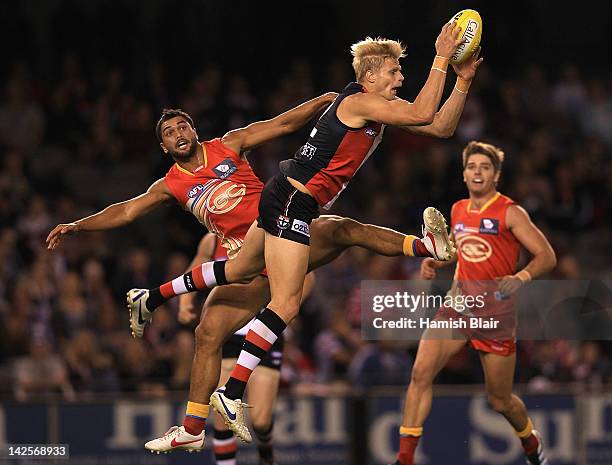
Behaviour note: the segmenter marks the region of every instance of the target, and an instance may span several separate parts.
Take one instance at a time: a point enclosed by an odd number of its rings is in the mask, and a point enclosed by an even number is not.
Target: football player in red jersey
[[[260,465],[274,465],[273,430],[273,411],[278,392],[284,353],[284,339],[282,335],[275,343],[261,364],[255,369],[247,388],[247,397],[258,400],[249,411],[249,416],[256,441]],[[228,465],[236,465],[236,458],[238,450],[237,438],[225,425],[222,418],[218,414],[214,416],[213,450],[217,464]],[[223,386],[229,377],[242,347],[250,322],[233,334],[223,345],[222,352],[221,374],[218,385]],[[215,235],[208,233],[201,240],[196,254],[192,259],[189,270],[199,264],[212,260],[227,259],[227,251]],[[195,320],[201,314],[195,311],[195,293],[188,293],[180,295],[178,318],[180,322],[187,324]],[[314,273],[309,273],[304,284],[303,300],[306,299],[315,282]]]
[[[271,300],[268,278],[260,274],[264,266],[262,253],[253,254],[245,235],[258,216],[257,208],[263,185],[253,172],[244,154],[250,148],[297,129],[335,98],[336,94],[329,93],[305,103],[270,120],[254,123],[244,128],[230,131],[222,138],[199,142],[193,121],[189,115],[179,110],[165,110],[158,123],[156,130],[162,149],[176,161],[165,177],[154,182],[147,192],[130,200],[111,205],[100,212],[74,222],[56,226],[47,237],[48,249],[55,249],[64,237],[77,232],[110,229],[126,225],[160,205],[175,202],[190,212],[204,225],[218,236],[232,261],[246,263],[256,272],[248,284],[233,284],[214,290],[206,301],[202,320],[196,330],[196,352],[192,369],[189,401],[183,426],[174,426],[163,437],[147,442],[146,447],[153,452],[164,452],[176,449],[201,450],[204,444],[204,425],[209,412],[208,399],[217,386],[221,365],[221,349],[225,339],[255,316]],[[415,248],[428,256],[420,239],[385,228],[362,224],[350,219],[329,215],[318,218],[312,225],[312,243],[309,266],[315,268],[331,261],[350,246],[361,246],[385,256],[415,255]],[[156,289],[169,295],[205,288],[212,271],[206,264]],[[130,324],[135,337],[141,337],[152,312],[146,306],[150,296],[149,290],[133,290],[129,292]]]
[[[470,197],[456,202],[451,210],[451,230],[457,245],[455,280],[465,286],[481,286],[488,281],[497,281],[501,294],[509,297],[527,281],[542,276],[556,265],[555,253],[545,236],[532,222],[527,212],[508,197],[497,191],[504,155],[502,150],[490,144],[472,141],[463,149],[463,178]],[[423,430],[422,426],[431,408],[433,380],[451,357],[468,344],[479,352],[485,378],[485,386],[489,402],[493,409],[503,415],[514,429],[521,441],[529,464],[547,465],[539,433],[534,429],[524,404],[512,391],[516,358],[513,328],[505,328],[506,338],[498,339],[495,332],[489,340],[484,332],[473,338],[466,332],[460,336],[445,329],[427,329],[421,340],[405,399],[403,419],[400,429],[400,449],[396,465],[414,465],[414,453]],[[421,278],[434,280],[437,269],[452,262],[439,262],[426,258],[421,264]],[[523,269],[517,271],[521,245],[533,257]],[[501,314],[498,307],[507,305],[492,299],[486,301],[485,311]],[[459,315],[451,308],[446,308],[438,315],[445,318]]]

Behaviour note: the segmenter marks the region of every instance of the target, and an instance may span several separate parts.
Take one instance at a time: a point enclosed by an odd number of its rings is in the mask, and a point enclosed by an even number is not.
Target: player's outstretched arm
[[[222,139],[222,143],[235,152],[240,154],[270,140],[295,131],[301,128],[315,115],[321,110],[326,107],[336,98],[338,94],[333,92],[329,92],[316,98],[306,102],[271,119],[253,123],[243,128],[233,130],[225,134]]]
[[[521,207],[517,205],[512,205],[507,209],[506,218],[506,223],[508,228],[520,243],[532,255],[532,259],[522,270],[511,276],[504,276],[500,282],[500,289],[505,293],[511,293],[518,289],[524,282],[536,278],[553,269],[556,265],[556,256],[552,247],[540,229],[535,226],[531,220],[528,213]]]
[[[373,121],[396,126],[428,125],[432,123],[440,102],[443,93],[449,60],[457,47],[463,40],[459,36],[461,29],[456,26],[456,22],[444,24],[435,44],[436,54],[427,80],[413,103],[399,98],[388,100],[381,96],[373,93],[359,93],[346,98],[341,105],[339,116],[344,123],[352,127],[361,127],[369,121]]]
[[[49,250],[55,249],[59,244],[64,236],[76,233],[82,231],[91,231],[111,229],[126,225],[160,205],[167,202],[170,202],[173,198],[164,180],[160,179],[151,185],[147,192],[129,200],[113,204],[99,212],[71,223],[57,225],[49,234],[46,241]]]
[[[458,65],[452,65],[457,75],[457,79],[451,94],[442,107],[435,115],[432,124],[421,126],[402,126],[403,129],[420,134],[443,138],[451,137],[454,133],[464,108],[465,103],[470,86],[478,68],[484,59],[479,57],[480,51],[480,46],[473,55],[466,61]]]
[[[207,233],[201,239],[195,256],[193,258],[186,271],[189,271],[201,264],[212,260],[215,247],[216,237],[213,233]],[[179,295],[179,310],[177,316],[178,321],[183,324],[187,324],[193,321],[197,316],[197,312],[194,311],[194,304],[196,293],[188,293]]]

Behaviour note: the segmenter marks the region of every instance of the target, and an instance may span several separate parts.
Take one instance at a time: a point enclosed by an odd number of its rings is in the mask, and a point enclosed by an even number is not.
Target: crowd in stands
[[[124,293],[132,287],[153,287],[185,270],[204,231],[192,216],[177,207],[160,210],[116,231],[83,233],[66,239],[56,252],[47,251],[44,238],[56,224],[75,220],[143,192],[172,165],[160,149],[153,130],[163,107],[179,107],[192,114],[201,140],[222,136],[226,131],[281,112],[326,90],[338,91],[353,78],[346,58],[317,69],[318,85],[310,61],[296,59],[265,88],[251,86],[248,73],[227,72],[218,64],[204,63],[184,89],[171,89],[167,82],[169,67],[155,61],[136,78],[115,67],[84,67],[78,54],[67,53],[56,63],[50,80],[36,75],[27,61],[14,61],[0,84],[0,369],[0,397],[26,400],[44,393],[60,393],[69,400],[99,392],[124,392],[157,395],[188,389],[193,349],[193,327],[178,324],[176,299],[158,310],[143,340],[131,338]],[[506,151],[500,190],[522,204],[553,244],[559,263],[548,279],[610,279],[612,268],[609,252],[612,248],[612,81],[609,76],[587,76],[569,62],[553,72],[531,64],[512,76],[502,75],[484,64],[472,86],[461,122],[452,139],[438,140],[389,129],[379,151],[368,161],[334,207],[334,213],[412,233],[419,233],[422,208],[433,204],[448,216],[453,202],[466,196],[461,173],[461,148],[473,139],[494,143]],[[356,392],[378,386],[406,386],[417,346],[412,342],[363,341],[360,336],[359,283],[365,279],[418,279],[419,260],[381,257],[353,248],[317,273],[317,285],[288,334],[282,386],[301,392]],[[612,382],[612,348],[609,341],[519,341],[517,379],[533,389],[548,390],[566,382],[595,387]],[[267,144],[248,154],[257,174],[265,181],[276,172],[278,160],[293,156],[309,128]],[[439,382],[468,384],[482,382],[476,353],[466,350],[455,357],[439,377]]]

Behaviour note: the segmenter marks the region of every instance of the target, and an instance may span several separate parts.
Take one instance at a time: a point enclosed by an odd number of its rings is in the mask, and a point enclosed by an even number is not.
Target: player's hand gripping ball
[[[450,59],[451,64],[460,64],[469,58],[478,48],[481,40],[482,28],[482,20],[480,15],[476,10],[467,9],[459,12],[452,17],[449,22],[456,21],[457,27],[461,28],[460,37],[465,39],[457,48],[455,52]]]

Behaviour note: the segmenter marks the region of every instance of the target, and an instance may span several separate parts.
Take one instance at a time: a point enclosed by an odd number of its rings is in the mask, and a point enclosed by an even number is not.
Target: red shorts
[[[516,340],[514,336],[515,326],[514,314],[509,307],[508,311],[500,312],[496,313],[497,317],[496,319],[501,321],[502,328],[494,329],[473,329],[461,327],[457,329],[466,339],[469,346],[478,351],[487,353],[491,353],[503,356],[510,356],[516,352]],[[454,320],[461,320],[470,321],[468,316],[458,312],[450,307],[441,307],[436,314],[435,319]],[[490,313],[487,317],[491,317]]]

